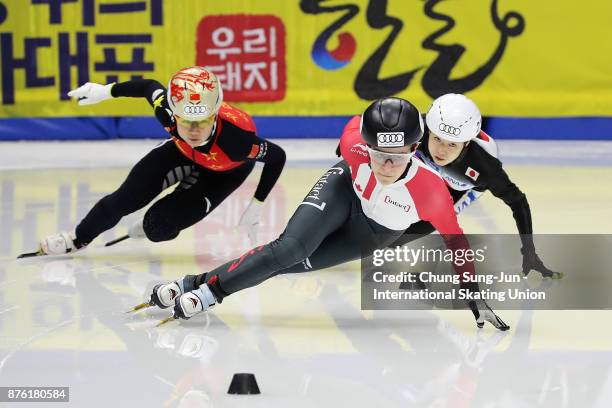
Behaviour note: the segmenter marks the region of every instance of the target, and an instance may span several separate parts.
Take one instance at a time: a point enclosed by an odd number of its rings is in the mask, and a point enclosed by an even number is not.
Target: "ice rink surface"
[[[118,187],[132,164],[158,142],[144,140],[111,142],[0,143],[0,386],[70,386],[70,402],[43,406],[107,407],[325,407],[612,407],[612,314],[608,311],[499,311],[512,330],[502,334],[490,326],[478,331],[469,311],[361,311],[359,262],[307,274],[276,277],[256,287],[234,294],[206,315],[153,328],[169,311],[149,310],[133,315],[123,313],[142,300],[152,283],[206,271],[250,248],[244,232],[234,228],[258,181],[258,171],[214,213],[170,242],[157,244],[129,240],[106,249],[102,243],[122,235],[141,212],[127,218],[84,250],[72,256],[14,260],[18,253],[34,250],[41,236],[72,228],[98,198]],[[612,233],[612,142],[544,142],[500,141],[500,156],[513,181],[528,195],[536,233],[574,233],[607,234]],[[312,184],[334,161],[335,140],[278,141],[288,152],[288,166],[265,205],[259,240],[264,243],[274,239]],[[471,233],[514,233],[516,228],[509,208],[488,193],[459,216],[464,231]],[[232,396],[226,394],[233,373],[255,373],[262,395]],[[42,406],[38,404],[5,404],[0,406]],[[535,272],[528,279],[539,282]],[[551,261],[551,269],[563,269]]]

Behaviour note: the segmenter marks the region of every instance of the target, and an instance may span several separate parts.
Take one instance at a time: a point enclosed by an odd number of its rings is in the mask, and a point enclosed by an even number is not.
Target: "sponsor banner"
[[[168,0],[96,0],[48,1],[0,0],[0,47],[1,67],[0,118],[95,116],[143,116],[151,114],[148,104],[125,98],[82,108],[68,99],[66,92],[88,81],[103,83],[150,77],[164,84],[175,70],[195,64],[205,65],[218,74],[226,90],[226,99],[259,116],[347,116],[362,111],[371,100],[392,94],[412,100],[422,111],[427,109],[432,99],[446,92],[466,93],[477,102],[486,116],[537,117],[612,116],[611,43],[600,40],[609,36],[607,16],[612,13],[612,2],[597,0],[575,6],[573,2],[480,0],[465,1],[367,0],[337,1],[304,0],[297,2],[229,0],[218,2],[199,0],[176,2]]]

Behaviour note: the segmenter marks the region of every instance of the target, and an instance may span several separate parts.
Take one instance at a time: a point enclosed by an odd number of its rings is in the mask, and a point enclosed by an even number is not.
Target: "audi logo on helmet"
[[[182,112],[188,115],[207,115],[209,114],[209,110],[207,106],[193,105],[185,105]]]
[[[400,147],[404,146],[404,132],[377,132],[377,145],[380,147]]]
[[[439,126],[439,130],[448,134],[457,136],[461,134],[461,129],[448,125],[444,123],[440,123]]]

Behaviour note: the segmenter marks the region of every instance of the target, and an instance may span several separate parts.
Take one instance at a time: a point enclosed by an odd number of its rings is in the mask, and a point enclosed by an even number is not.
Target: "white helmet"
[[[479,134],[481,127],[481,114],[475,103],[465,95],[450,93],[441,96],[434,100],[426,115],[426,123],[429,130],[439,137],[449,141],[458,142],[465,142],[474,138]]]
[[[186,120],[193,121],[201,121],[217,114],[223,101],[223,92],[219,81],[213,73],[203,67],[195,66],[182,69],[172,76],[169,82],[167,99],[170,107],[175,115]]]

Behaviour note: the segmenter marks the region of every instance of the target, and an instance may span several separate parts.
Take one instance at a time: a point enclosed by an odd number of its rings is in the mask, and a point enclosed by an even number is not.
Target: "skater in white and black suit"
[[[153,108],[156,117],[169,133],[171,137],[153,149],[135,165],[119,188],[96,203],[72,233],[64,232],[46,237],[41,241],[39,254],[64,254],[85,247],[103,232],[115,226],[121,218],[146,206],[164,190],[178,183],[174,191],[157,201],[148,209],[143,218],[129,229],[129,237],[145,237],[154,242],[172,240],[184,229],[203,219],[244,182],[257,161],[264,163],[260,180],[251,202],[242,216],[240,224],[247,228],[250,238],[254,242],[262,204],[279,178],[285,164],[285,152],[281,147],[257,136],[254,122],[248,114],[223,102],[222,86],[214,74],[202,67],[191,67],[178,71],[171,79],[167,90],[156,80],[134,80],[122,83],[104,85],[88,83],[68,94],[78,99],[81,105],[92,104],[115,97],[134,97],[145,98]]]
[[[498,158],[497,146],[493,138],[481,130],[481,113],[474,101],[461,94],[446,94],[434,100],[426,116],[427,130],[416,154],[421,160],[439,172],[445,181],[453,199],[457,215],[487,190],[500,199],[511,208],[522,243],[523,272],[526,276],[532,269],[538,272],[545,278],[561,278],[562,274],[552,271],[545,266],[537,254],[534,246],[531,210],[525,194],[511,181]],[[427,234],[434,231],[434,226],[425,221],[408,228],[404,237],[393,245],[400,245],[420,234]]]
[[[306,196],[289,221],[284,232],[275,240],[266,245],[255,248],[243,255],[207,273],[199,275],[188,275],[178,281],[157,285],[153,290],[148,304],[174,308],[174,318],[189,318],[208,309],[233,293],[256,285],[277,274],[320,269],[359,258],[373,249],[382,248],[396,241],[407,228],[423,219],[429,222],[441,233],[447,247],[454,251],[468,249],[469,245],[458,225],[451,197],[444,182],[438,173],[413,156],[423,135],[424,125],[419,110],[407,101],[399,98],[387,98],[376,101],[367,108],[362,116],[355,116],[346,126],[340,142],[343,159],[324,174]],[[509,327],[482,301],[470,301],[470,306],[480,328],[487,320],[501,331]],[[475,272],[473,263],[468,261],[462,266],[455,265],[455,272],[473,276]],[[463,278],[461,286],[469,290],[478,291],[478,285]]]

